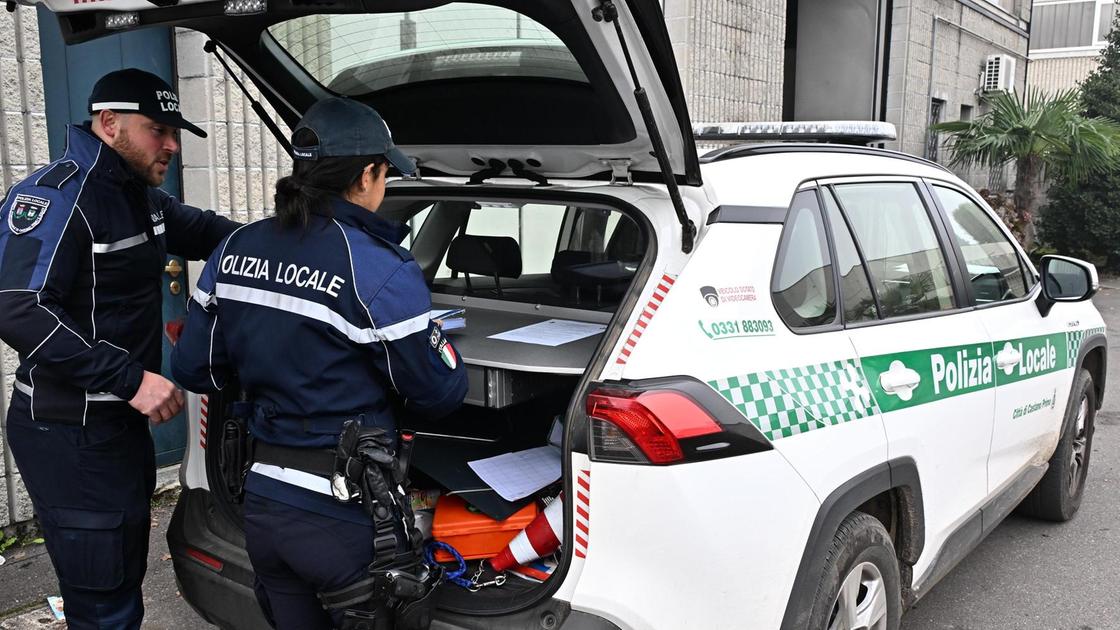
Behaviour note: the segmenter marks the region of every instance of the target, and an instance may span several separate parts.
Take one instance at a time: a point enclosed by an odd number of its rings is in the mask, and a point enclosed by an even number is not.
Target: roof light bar
[[[130,28],[138,25],[139,21],[139,13],[135,11],[130,12],[120,12],[108,14],[105,19],[105,28],[115,30]]]
[[[696,139],[712,141],[725,140],[788,140],[853,143],[866,144],[897,139],[896,129],[893,124],[879,121],[787,121],[783,122],[702,122],[693,124],[693,132]]]
[[[267,0],[226,0],[224,7],[225,14],[230,15],[250,15],[264,13],[267,9]]]

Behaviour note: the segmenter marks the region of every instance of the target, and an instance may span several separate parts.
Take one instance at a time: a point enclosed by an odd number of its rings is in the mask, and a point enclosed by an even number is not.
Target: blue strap
[[[445,575],[446,579],[464,588],[470,589],[475,586],[472,580],[462,577],[467,571],[467,564],[459,552],[452,546],[446,542],[438,541],[431,541],[426,544],[424,551],[424,557],[426,562],[431,566],[436,566],[439,564],[434,557],[436,550],[442,550],[452,555],[457,563],[457,569],[446,571]]]

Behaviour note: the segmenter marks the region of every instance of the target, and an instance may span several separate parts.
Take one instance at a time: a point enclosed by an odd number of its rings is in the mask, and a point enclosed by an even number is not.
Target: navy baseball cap
[[[294,159],[312,161],[325,157],[341,157],[385,155],[393,166],[404,175],[416,172],[416,164],[394,145],[388,126],[379,114],[371,107],[355,100],[341,97],[328,97],[317,102],[310,107],[298,124],[292,135],[306,128],[315,134],[319,144],[308,146],[297,146],[293,143],[292,151]]]
[[[96,82],[91,92],[88,103],[88,113],[93,114],[102,110],[110,110],[121,113],[139,113],[159,123],[186,130],[204,139],[208,135],[201,129],[184,119],[180,111],[179,98],[169,84],[154,74],[135,68],[129,68],[108,73]]]

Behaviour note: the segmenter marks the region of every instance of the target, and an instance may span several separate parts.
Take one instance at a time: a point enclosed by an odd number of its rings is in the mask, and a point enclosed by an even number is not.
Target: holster
[[[236,503],[243,502],[245,478],[252,463],[252,440],[248,426],[248,420],[253,412],[252,403],[237,401],[229,405],[221,428],[219,450],[219,469],[231,499]]]
[[[431,616],[437,601],[437,587],[443,578],[443,569],[439,567],[430,568],[421,562],[399,556],[408,565],[393,568],[371,569],[368,577],[337,591],[318,594],[322,605],[328,609],[340,609],[344,611],[343,630],[369,630],[385,628],[394,628],[398,630],[427,630],[431,622]]]
[[[394,437],[379,429],[363,428],[358,421],[348,421],[344,426],[335,455],[335,471],[331,486],[338,499],[360,496],[374,525],[374,558],[368,568],[367,577],[342,589],[318,594],[324,608],[344,610],[343,629],[348,630],[379,630],[390,627],[406,630],[425,630],[429,626],[434,605],[436,588],[443,578],[443,568],[427,566],[423,561],[420,547],[421,539],[414,526],[414,517],[405,489],[407,460],[412,444],[412,435],[403,436],[400,453],[394,450]],[[402,532],[406,540],[397,541]]]

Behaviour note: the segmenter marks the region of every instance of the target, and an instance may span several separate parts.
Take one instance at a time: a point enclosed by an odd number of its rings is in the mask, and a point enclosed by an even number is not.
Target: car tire
[[[1075,515],[1081,504],[1090,459],[1097,406],[1097,396],[1092,376],[1087,370],[1081,369],[1075,378],[1064,419],[1060,440],[1049,462],[1049,468],[1037,485],[1020,505],[1018,511],[1025,515],[1057,522],[1069,521]]]
[[[835,534],[826,559],[815,597],[808,627],[813,630],[896,630],[899,626],[901,614],[901,601],[899,567],[893,543],[888,533],[880,521],[866,513],[854,512],[843,521]]]

